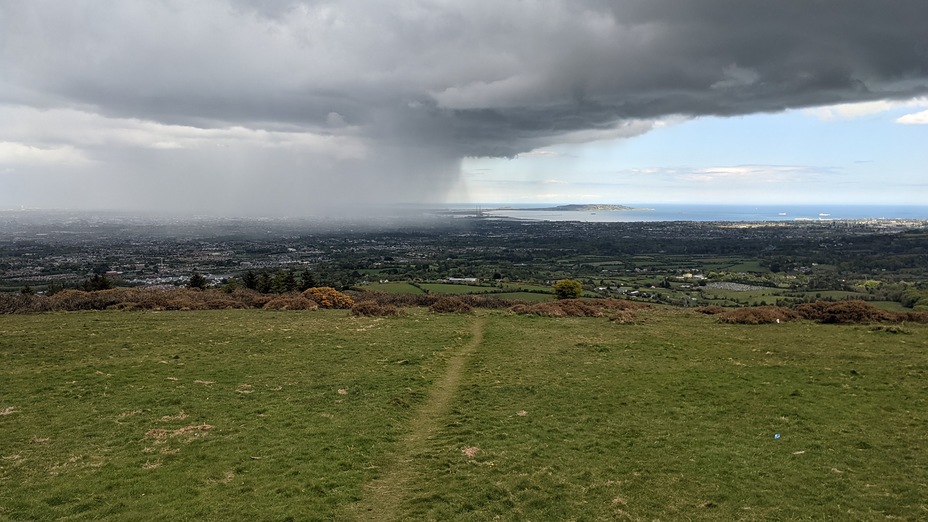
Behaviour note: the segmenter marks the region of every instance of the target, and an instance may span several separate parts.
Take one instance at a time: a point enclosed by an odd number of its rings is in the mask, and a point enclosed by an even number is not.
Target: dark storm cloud
[[[259,0],[146,1],[35,0],[0,4],[0,104],[47,109],[74,109],[109,117],[209,129],[233,128],[303,133],[352,139],[367,152],[350,160],[333,160],[317,149],[320,162],[287,153],[274,166],[291,179],[316,176],[313,165],[322,165],[323,177],[349,169],[360,179],[408,176],[427,186],[430,167],[451,178],[455,163],[463,156],[510,156],[555,142],[635,135],[650,129],[650,121],[668,116],[733,115],[878,99],[904,99],[928,93],[928,3],[923,0],[590,0],[458,1],[420,0],[407,2]],[[208,169],[210,153],[200,151],[198,169]],[[436,181],[430,190],[445,190],[449,180]],[[259,164],[260,149],[242,164]],[[128,151],[121,167],[132,164]]]

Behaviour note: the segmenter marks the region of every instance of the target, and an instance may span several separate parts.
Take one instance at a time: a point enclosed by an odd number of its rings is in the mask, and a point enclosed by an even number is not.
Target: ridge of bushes
[[[0,314],[39,313],[44,312],[117,309],[122,310],[202,310],[225,309],[310,310],[321,308],[351,309],[353,316],[393,316],[402,314],[402,308],[424,307],[435,313],[465,313],[475,308],[506,309],[515,314],[548,317],[607,317],[616,322],[625,323],[635,321],[635,311],[651,307],[646,304],[620,299],[569,299],[533,304],[485,295],[469,295],[393,294],[365,291],[346,294],[329,287],[315,287],[300,293],[294,292],[276,295],[263,294],[254,290],[238,289],[231,291],[190,289],[119,288],[93,291],[65,290],[49,296],[17,293],[0,293]],[[789,307],[779,306],[760,306],[730,309],[714,306],[699,308],[698,312],[716,316],[719,322],[731,324],[765,324],[798,320],[807,320],[827,324],[912,323],[928,323],[928,312],[891,312],[859,300],[819,301]]]
[[[928,323],[928,312],[893,312],[882,309],[862,300],[848,300],[846,301],[819,301],[797,305],[793,308],[770,306],[749,307],[725,310],[718,307],[705,307],[697,311],[717,316],[719,322],[733,324],[766,324],[803,319],[825,324],[854,324],[911,322],[918,323]]]

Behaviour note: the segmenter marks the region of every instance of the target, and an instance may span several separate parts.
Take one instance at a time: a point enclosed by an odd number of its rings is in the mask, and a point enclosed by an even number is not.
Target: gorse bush
[[[331,287],[314,287],[303,292],[303,296],[313,301],[321,308],[334,309],[350,309],[354,304],[354,300],[349,296]]]

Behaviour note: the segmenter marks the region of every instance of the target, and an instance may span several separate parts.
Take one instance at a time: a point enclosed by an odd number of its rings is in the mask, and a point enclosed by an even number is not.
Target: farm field
[[[407,282],[390,282],[388,283],[371,283],[361,286],[363,290],[395,294],[421,294],[424,292],[417,287]]]
[[[928,325],[821,325],[802,321],[758,326],[720,324],[712,317],[677,309],[638,310],[632,323],[619,324],[603,318],[545,318],[482,310],[468,314],[434,314],[416,308],[397,318],[360,318],[343,311],[285,312],[250,310],[163,312],[82,312],[0,316],[0,520],[231,520],[619,520],[922,519],[928,516],[928,448],[923,441],[928,424]]]
[[[499,291],[496,287],[490,286],[482,286],[462,284],[434,283],[422,283],[418,286],[429,293],[438,294],[459,295],[470,294],[482,294]]]

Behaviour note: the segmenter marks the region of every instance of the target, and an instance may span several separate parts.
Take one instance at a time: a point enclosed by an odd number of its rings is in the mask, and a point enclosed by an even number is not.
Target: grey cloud
[[[377,186],[379,176],[402,180],[409,172],[434,170],[444,178],[424,185],[437,192],[453,183],[455,163],[464,156],[510,156],[570,138],[646,133],[649,120],[670,116],[735,115],[876,99],[903,99],[928,93],[928,4],[923,0],[613,0],[540,0],[524,2],[425,0],[399,2],[274,0],[130,1],[115,2],[34,0],[0,5],[0,104],[85,110],[116,119],[133,119],[203,128],[242,127],[339,136],[348,135],[368,147],[367,159],[335,160],[323,154],[314,161],[293,154],[272,160],[252,148],[239,167],[260,170],[264,160],[289,180],[330,179],[332,172],[348,173]],[[196,170],[209,172],[213,156],[201,151]],[[130,150],[119,165],[128,169]]]

